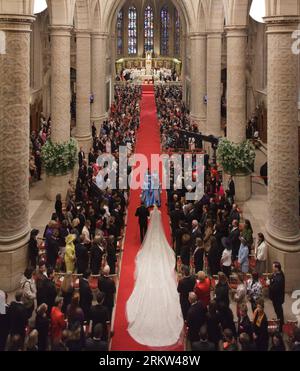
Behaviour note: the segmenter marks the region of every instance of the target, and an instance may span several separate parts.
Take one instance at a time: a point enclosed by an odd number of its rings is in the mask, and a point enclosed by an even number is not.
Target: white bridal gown
[[[174,345],[179,341],[183,326],[183,320],[177,287],[176,274],[174,269],[176,260],[174,252],[169,245],[165,235],[161,219],[161,212],[155,207],[151,215],[150,224],[145,239],[139,252],[136,258],[135,287],[127,303],[127,307],[128,331],[132,338],[140,344],[152,347],[165,347]]]

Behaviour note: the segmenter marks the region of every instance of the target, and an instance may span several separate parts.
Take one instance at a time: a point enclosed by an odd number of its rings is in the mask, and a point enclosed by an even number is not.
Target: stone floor
[[[249,201],[244,204],[239,205],[243,212],[243,217],[251,220],[255,235],[256,236],[258,232],[265,232],[265,221],[267,218],[267,209],[266,205],[267,201],[267,188],[264,183],[259,177],[259,172],[260,168],[266,161],[266,154],[264,150],[257,150],[257,155],[254,176],[252,180],[253,196]],[[50,218],[54,210],[54,202],[47,201],[45,195],[45,180],[34,183],[30,191],[30,215],[32,227],[39,229],[41,237],[43,235],[44,229]],[[292,313],[291,306],[292,308],[292,300],[289,294],[287,295],[284,310],[287,320],[295,320],[295,317]],[[266,305],[266,311],[269,318],[271,319],[276,317],[271,303],[267,300]],[[235,314],[235,309],[233,304],[233,310]],[[250,306],[249,308],[249,313],[251,313]]]

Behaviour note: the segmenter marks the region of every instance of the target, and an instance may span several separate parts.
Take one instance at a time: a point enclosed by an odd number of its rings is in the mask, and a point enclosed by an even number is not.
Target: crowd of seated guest
[[[255,242],[253,229],[250,220],[243,220],[242,212],[235,202],[235,188],[234,179],[230,177],[227,184],[223,186],[222,175],[214,164],[205,161],[204,195],[199,199],[188,201],[186,195],[190,190],[184,185],[179,188],[171,168],[171,188],[167,190],[168,208],[174,249],[178,258],[178,270],[181,276],[178,287],[183,316],[186,321],[188,329],[188,340],[192,343],[197,342],[196,349],[200,346],[199,342],[209,339],[218,350],[222,339],[223,350],[237,350],[238,331],[245,302],[251,304],[253,311],[253,318],[251,322],[250,349],[267,350],[269,346],[268,321],[264,312],[263,289],[261,281],[264,274],[268,273],[267,268],[268,253],[264,235],[259,233]],[[181,87],[156,87],[156,98],[158,113],[161,120],[161,133],[168,138],[170,134],[176,132],[176,126],[192,131],[193,127],[182,99]],[[268,280],[263,281],[264,286],[267,287],[278,321],[278,331],[283,332],[284,321],[283,308],[285,288],[285,279],[279,263],[275,261]],[[234,316],[230,307],[230,295],[234,292],[233,300],[236,306],[237,325],[233,321]],[[214,319],[215,332],[209,332],[212,315]],[[179,134],[175,145],[188,148],[177,141],[182,139]],[[247,340],[242,330],[240,334],[246,347]],[[201,331],[202,341],[199,332],[204,324],[207,328],[207,332]],[[234,288],[230,281],[235,281]]]
[[[119,172],[119,146],[126,146],[129,154],[134,150],[136,132],[139,126],[139,101],[141,97],[141,88],[128,85],[115,88],[115,100],[111,107],[110,116],[103,124],[98,135],[95,125],[92,126],[93,146],[89,154],[85,154],[81,147],[78,156],[79,167],[77,180],[75,185],[70,181],[65,201],[59,193],[56,198],[52,217],[45,229],[43,244],[38,239],[39,230],[32,230],[29,243],[29,258],[28,265],[20,284],[20,289],[16,294],[15,301],[5,307],[1,320],[3,326],[0,332],[1,350],[64,350],[74,351],[87,350],[102,351],[107,350],[111,334],[110,323],[115,302],[116,282],[114,275],[117,271],[117,255],[121,248],[120,243],[124,233],[124,219],[128,203],[129,189],[98,188],[97,179],[107,164],[97,163],[98,157],[105,152],[114,155],[114,162],[110,171]],[[41,146],[40,139],[32,135],[32,141],[35,146]],[[91,274],[96,281],[96,285],[91,286]],[[4,292],[0,299],[6,303]],[[92,304],[95,296],[96,304]],[[49,125],[47,132],[51,130]]]

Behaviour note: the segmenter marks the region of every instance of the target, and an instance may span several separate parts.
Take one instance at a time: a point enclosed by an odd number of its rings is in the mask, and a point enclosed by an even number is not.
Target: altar
[[[121,80],[141,82],[145,80],[164,81],[172,81],[172,74],[176,73],[176,81],[180,81],[182,62],[175,58],[163,57],[153,57],[153,53],[149,52],[144,59],[139,57],[133,58],[132,57],[126,58],[122,58],[116,61],[116,74],[120,76]]]

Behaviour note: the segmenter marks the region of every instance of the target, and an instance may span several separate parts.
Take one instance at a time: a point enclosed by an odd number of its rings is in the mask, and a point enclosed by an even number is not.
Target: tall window
[[[181,29],[180,16],[177,9],[175,9],[175,31],[174,36],[175,34],[174,51],[175,55],[179,56],[180,54],[181,45],[180,40],[180,31]]]
[[[117,52],[118,56],[122,55],[123,53],[123,21],[124,19],[123,14],[123,10],[120,10],[117,17]]]
[[[129,55],[133,55],[137,54],[137,11],[135,7],[130,7],[128,13],[128,53]]]
[[[145,42],[144,46],[145,52],[150,51],[154,49],[154,19],[153,10],[151,6],[147,6],[145,10],[144,25],[145,35],[144,33],[145,38]]]
[[[163,7],[161,11],[161,55],[163,56],[167,56],[169,53],[169,27],[170,21],[169,12],[167,7]]]

